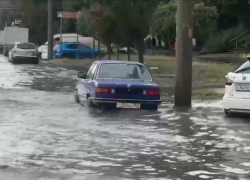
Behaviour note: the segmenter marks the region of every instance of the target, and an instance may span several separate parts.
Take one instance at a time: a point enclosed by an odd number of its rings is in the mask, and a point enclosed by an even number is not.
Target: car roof
[[[94,61],[100,64],[138,64],[142,65],[142,63],[130,61],[126,61],[112,60],[97,60],[99,61]]]

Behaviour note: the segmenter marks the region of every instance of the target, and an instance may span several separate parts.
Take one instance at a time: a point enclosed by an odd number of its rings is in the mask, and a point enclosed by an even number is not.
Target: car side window
[[[93,79],[98,65],[96,63],[95,66],[93,68],[91,73],[92,75],[91,74],[91,79]]]
[[[97,64],[95,63],[93,64],[92,65],[89,69],[86,75],[86,79],[92,79],[94,75],[94,74]]]
[[[77,49],[77,46],[79,45],[75,44],[68,44],[65,46],[69,49]]]

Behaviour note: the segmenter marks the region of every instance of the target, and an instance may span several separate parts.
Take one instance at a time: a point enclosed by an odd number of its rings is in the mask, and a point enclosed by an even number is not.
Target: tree
[[[172,0],[172,1],[166,4],[163,3],[158,6],[155,12],[152,25],[152,30],[154,34],[160,36],[163,40],[165,44],[167,44],[175,42],[176,32],[176,13],[177,7],[176,0]],[[196,3],[194,11],[194,36],[197,40],[197,44],[200,45],[204,43],[206,39],[215,33],[217,29],[217,24],[219,15],[215,6],[207,6],[202,2],[200,3]]]
[[[114,43],[117,38],[116,33],[118,29],[117,28],[116,23],[110,13],[109,7],[105,7],[98,4],[96,4],[91,6],[89,10],[83,10],[82,13],[83,14],[78,20],[79,30],[81,27],[82,33],[85,33],[90,34],[94,37],[97,37],[106,45],[108,49],[109,58],[110,60],[111,50],[111,44],[113,41]]]
[[[80,11],[84,9],[86,10],[89,9],[90,5],[90,2],[86,0],[62,0],[62,9],[65,11],[71,11],[76,12]],[[77,23],[75,19],[65,19],[64,22],[64,26],[66,31],[69,32],[75,33],[77,30]]]
[[[176,14],[177,8],[176,1],[170,1],[170,2],[166,4],[162,3],[159,5],[158,6],[154,14],[152,24],[151,26],[152,34],[157,36],[164,41],[165,45],[175,42],[176,34]]]
[[[158,4],[158,0],[138,0],[116,1],[108,0],[110,1],[95,0],[95,2],[97,2],[102,5],[105,6],[109,7],[111,15],[115,20],[122,33],[123,39],[130,39],[135,43],[136,47],[138,50],[139,62],[144,63],[144,57],[143,59],[144,49],[144,38],[148,35],[152,17],[155,9]],[[132,44],[132,42],[127,41],[126,44],[128,45]]]

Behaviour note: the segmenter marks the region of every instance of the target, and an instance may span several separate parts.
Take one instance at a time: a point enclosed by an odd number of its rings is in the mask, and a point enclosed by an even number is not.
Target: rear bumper
[[[12,61],[15,63],[38,63],[39,62],[39,58],[35,56],[36,57],[30,56],[26,56],[28,57],[22,56],[16,56],[14,57],[13,57]]]
[[[246,99],[232,98],[224,97],[223,100],[223,105],[224,109],[234,112],[250,112],[250,99]]]
[[[118,102],[136,103],[151,105],[159,105],[161,104],[161,100],[145,100],[129,99],[115,99],[99,98],[90,98],[90,100],[94,103],[100,103],[115,104]]]
[[[161,103],[160,99],[159,101],[140,100],[122,99],[108,99],[94,98],[90,98],[90,99],[94,105],[94,106],[99,107],[103,107],[109,109],[109,108],[114,109],[118,108],[117,107],[117,103],[119,102],[124,103],[139,103],[140,105],[140,110],[157,110],[159,105],[161,104]]]

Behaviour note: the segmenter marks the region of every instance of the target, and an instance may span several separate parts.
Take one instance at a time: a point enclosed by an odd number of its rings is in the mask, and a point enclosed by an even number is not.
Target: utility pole
[[[53,0],[48,0],[48,60],[51,60],[53,57]]]
[[[193,28],[193,18],[194,0],[177,0],[177,16],[176,33],[177,37],[176,48],[176,54],[175,77],[175,107],[191,107],[192,95],[192,50]]]

